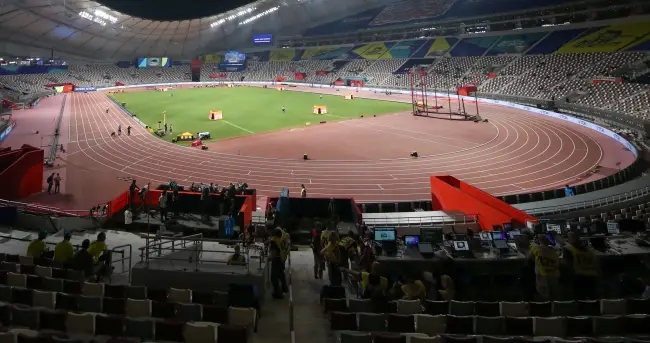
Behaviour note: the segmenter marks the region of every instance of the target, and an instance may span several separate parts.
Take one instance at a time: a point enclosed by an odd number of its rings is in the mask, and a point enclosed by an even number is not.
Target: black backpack
[[[52,183],[53,181],[53,177],[51,174],[47,179],[47,183]]]

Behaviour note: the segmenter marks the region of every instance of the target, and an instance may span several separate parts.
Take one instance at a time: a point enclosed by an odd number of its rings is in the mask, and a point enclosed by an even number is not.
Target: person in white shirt
[[[132,224],[132,212],[127,208],[124,213],[125,223],[127,226]]]
[[[301,187],[301,198],[306,198],[307,194],[306,188],[304,184],[302,184]]]
[[[159,199],[159,203],[160,211],[161,221],[163,221],[167,219],[167,190],[163,190],[163,191]]]

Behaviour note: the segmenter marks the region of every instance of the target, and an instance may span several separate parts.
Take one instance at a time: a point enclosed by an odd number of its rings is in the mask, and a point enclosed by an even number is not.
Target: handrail
[[[15,201],[0,199],[0,206],[12,206],[25,211],[37,212],[38,211],[49,212],[52,214],[70,216],[87,216],[80,213],[87,213],[89,217],[89,210],[64,210],[50,206],[19,202]],[[48,214],[47,212],[43,214]]]
[[[132,256],[133,248],[132,244],[126,244],[118,246],[111,249],[111,253],[121,253],[122,257],[116,261],[115,259],[111,260],[111,268],[116,262],[121,262],[122,266],[121,272],[115,274],[118,275],[125,273],[128,273],[128,280],[130,284],[131,278]],[[121,248],[125,248],[129,247],[129,252],[128,257],[124,257],[124,250],[116,250]],[[125,261],[128,261],[128,268],[125,268]]]
[[[476,223],[478,220],[478,214],[468,214],[466,215],[437,215],[410,217],[411,216],[401,217],[395,217],[387,215],[376,218],[368,218],[364,215],[363,220],[364,224],[369,225],[387,225],[418,226],[429,225],[433,223],[440,224],[448,224],[461,223],[465,224],[470,223]],[[373,212],[373,216],[378,215]]]
[[[47,165],[52,166],[54,163],[56,157],[56,153],[58,146],[58,142],[60,130],[61,123],[66,103],[67,95],[65,93],[62,103],[59,115],[57,119],[55,128],[55,132],[53,136],[52,147],[51,145],[49,156],[47,160]]]
[[[290,343],[295,343],[295,338],[294,315],[294,305],[293,301],[292,280],[292,269],[291,256],[291,252],[289,252],[288,257],[288,278],[287,282],[288,286],[289,304],[289,321],[290,339]]]

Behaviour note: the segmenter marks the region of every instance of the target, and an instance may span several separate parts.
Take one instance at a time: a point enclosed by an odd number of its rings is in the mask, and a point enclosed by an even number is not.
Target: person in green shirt
[[[87,250],[93,257],[96,263],[97,262],[98,262],[101,255],[108,250],[107,246],[105,242],[106,238],[106,233],[102,232],[97,235],[97,240],[93,241],[90,245]]]
[[[74,255],[74,251],[72,243],[70,241],[72,235],[71,232],[65,232],[63,237],[63,241],[59,242],[55,247],[54,252],[54,259],[58,261],[66,262],[70,262]]]
[[[46,244],[44,240],[47,236],[47,232],[42,231],[38,233],[38,238],[30,242],[27,248],[26,254],[28,257],[39,258],[44,257],[47,252],[47,248]]]

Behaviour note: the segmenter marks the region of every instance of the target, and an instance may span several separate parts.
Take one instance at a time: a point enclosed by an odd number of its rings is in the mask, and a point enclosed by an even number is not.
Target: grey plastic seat
[[[476,326],[475,333],[479,335],[504,335],[506,331],[505,328],[505,317],[491,317],[477,316],[475,324]]]
[[[78,310],[85,312],[102,313],[103,303],[102,298],[98,297],[82,296],[78,296]]]
[[[187,321],[202,321],[202,307],[200,304],[178,303],[175,304],[176,310],[176,318],[180,320]]]
[[[17,305],[13,305],[11,310],[12,320],[12,327],[27,328],[37,330],[39,329],[39,317],[40,319],[39,311],[35,308]]]
[[[364,312],[368,313],[373,312],[373,307],[371,301],[367,299],[349,299],[348,302],[348,311],[351,312]]]
[[[360,331],[381,332],[386,330],[386,317],[384,314],[368,313],[358,313],[358,326]]]
[[[125,326],[125,336],[130,337],[137,338],[143,341],[153,340],[155,336],[154,333],[154,320],[147,318],[127,318]]]
[[[56,292],[63,292],[64,290],[64,282],[62,279],[58,279],[46,277],[42,279],[42,284],[43,290],[47,291]]]
[[[374,343],[371,334],[369,333],[350,331],[341,331],[339,334],[339,339],[340,343]]]

